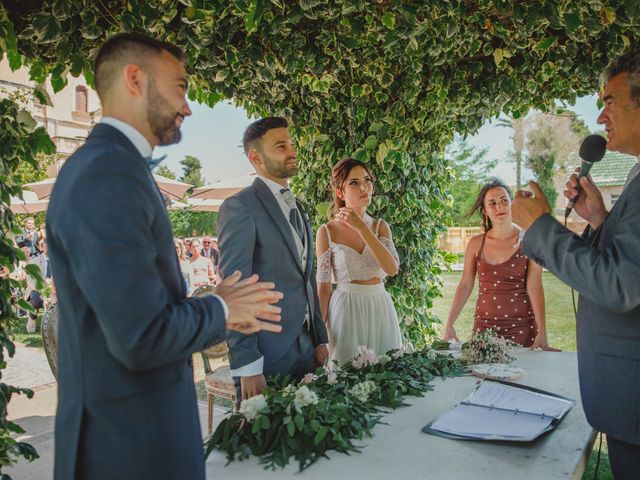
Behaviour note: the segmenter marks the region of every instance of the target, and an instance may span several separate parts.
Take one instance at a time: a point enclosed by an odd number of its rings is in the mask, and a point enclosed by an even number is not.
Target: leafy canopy
[[[312,210],[329,198],[327,190],[330,167],[347,154],[369,162],[379,180],[371,213],[385,218],[391,226],[402,258],[402,274],[387,282],[409,339],[420,344],[430,321],[429,308],[438,292],[441,257],[435,246],[447,208],[447,190],[452,179],[442,153],[455,133],[473,133],[488,119],[502,112],[519,119],[533,106],[548,111],[557,98],[572,103],[577,96],[595,92],[598,74],[610,58],[639,43],[640,2],[636,0],[601,1],[585,0],[441,0],[426,2],[419,0],[246,0],[216,1],[188,0],[20,1],[5,2],[11,24],[4,21],[0,49],[6,50],[13,67],[28,62],[34,79],[42,82],[49,73],[55,90],[63,87],[66,73],[90,75],[90,60],[107,34],[123,30],[139,30],[182,46],[187,53],[191,80],[190,98],[212,105],[226,97],[255,114],[282,114],[294,121],[293,133],[298,143],[300,172],[293,186]],[[314,219],[317,226],[324,220],[319,212]]]

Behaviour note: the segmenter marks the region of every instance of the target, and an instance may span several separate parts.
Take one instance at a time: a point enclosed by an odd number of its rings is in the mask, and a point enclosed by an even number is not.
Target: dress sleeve
[[[330,247],[318,257],[318,261],[316,277],[316,283],[331,283],[332,279],[331,258],[331,249]]]
[[[400,261],[399,256],[395,247],[394,243],[392,239],[387,237],[382,236],[378,238],[380,241],[393,257],[400,266]]]

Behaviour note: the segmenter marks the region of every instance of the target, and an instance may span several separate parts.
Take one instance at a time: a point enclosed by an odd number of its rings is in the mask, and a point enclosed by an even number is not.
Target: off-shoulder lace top
[[[336,283],[349,283],[359,280],[368,280],[372,278],[386,278],[386,273],[379,265],[367,244],[361,254],[351,247],[340,243],[334,243],[331,239],[329,228],[325,223],[325,229],[328,238],[329,248],[319,256],[318,261],[316,279],[317,283],[332,283],[332,273]],[[379,235],[379,228],[381,221],[365,216],[365,222],[384,246],[399,263],[399,258],[393,241],[389,238]]]

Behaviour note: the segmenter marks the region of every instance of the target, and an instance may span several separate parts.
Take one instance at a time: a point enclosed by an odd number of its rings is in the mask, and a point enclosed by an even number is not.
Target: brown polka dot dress
[[[528,266],[528,259],[522,252],[521,245],[507,261],[497,265],[492,265],[482,260],[482,254],[486,233],[483,238],[481,247],[476,258],[476,265],[479,282],[479,290],[474,317],[473,333],[480,332],[489,328],[493,329],[497,334],[523,346],[531,346],[537,334],[537,328],[533,311],[529,297],[526,290],[526,282]]]

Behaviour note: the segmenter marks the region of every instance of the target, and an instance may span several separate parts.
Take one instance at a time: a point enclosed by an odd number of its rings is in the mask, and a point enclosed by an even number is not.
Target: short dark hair
[[[99,49],[94,62],[94,77],[96,90],[100,98],[104,101],[104,96],[121,68],[128,63],[137,63],[143,68],[149,68],[148,60],[150,56],[156,56],[161,54],[163,49],[183,63],[186,57],[183,51],[178,47],[172,44],[156,40],[142,34],[134,32],[112,35]]]
[[[612,78],[620,74],[627,73],[629,74],[629,83],[631,99],[636,105],[640,105],[640,50],[629,52],[611,61],[605,70],[602,76],[602,81],[605,83],[609,82]]]
[[[483,214],[482,210],[484,209],[484,198],[489,190],[499,187],[505,189],[510,199],[513,200],[511,189],[500,179],[493,177],[488,180],[488,182],[483,185],[476,199],[465,215],[468,218],[477,212],[480,216],[482,220],[482,226],[485,232],[492,228],[492,223],[487,215]]]
[[[245,154],[248,154],[250,149],[254,144],[255,141],[263,137],[267,131],[277,128],[287,128],[289,124],[285,118],[271,116],[273,117],[266,117],[256,121],[249,125],[245,131],[242,142]]]

